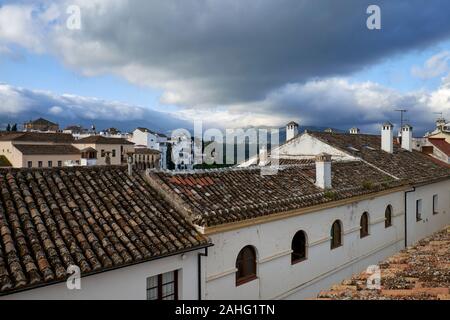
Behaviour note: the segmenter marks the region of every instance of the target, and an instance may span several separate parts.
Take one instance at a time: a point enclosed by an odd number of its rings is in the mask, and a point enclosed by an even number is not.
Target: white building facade
[[[68,289],[66,281],[55,284],[11,294],[4,296],[0,296],[0,300],[87,300],[145,300],[149,299],[151,295],[157,294],[158,289],[151,291],[151,282],[153,282],[160,276],[167,279],[170,292],[175,292],[176,296],[176,300],[197,300],[199,296],[198,267],[198,254],[204,253],[204,249],[202,249],[159,259],[92,275],[80,278],[80,289]]]

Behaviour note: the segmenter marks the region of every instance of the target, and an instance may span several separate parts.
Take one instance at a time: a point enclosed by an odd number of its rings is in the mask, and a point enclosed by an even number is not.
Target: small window
[[[385,228],[391,227],[392,225],[392,209],[391,205],[388,205],[385,211]]]
[[[433,214],[438,214],[438,195],[433,195]]]
[[[416,200],[416,221],[421,221],[422,219],[422,199],[418,199],[420,200]]]
[[[27,168],[32,168],[33,164],[32,165],[32,161],[28,161],[27,165],[29,167]]]
[[[41,168],[43,167],[43,162],[42,161],[38,161],[38,167]]]
[[[361,217],[360,222],[360,238],[363,238],[369,235],[369,216],[367,212],[364,212]]]
[[[101,151],[101,157],[105,157],[105,151],[103,148]]]
[[[236,275],[236,286],[238,286],[253,280],[257,278],[256,271],[256,252],[252,246],[246,246],[240,251],[236,260],[236,266],[237,270]]]
[[[306,247],[307,243],[306,238],[306,233],[303,231],[298,231],[295,235],[292,241],[291,250],[292,248],[291,260],[291,264],[295,264],[302,261],[306,260]]]
[[[51,168],[53,167],[53,165],[52,161],[48,161],[48,167]]]
[[[166,273],[147,278],[147,300],[178,300],[178,270]]]
[[[333,224],[331,230],[331,249],[334,249],[338,247],[342,246],[342,229],[341,222],[338,220],[336,220]]]
[[[58,167],[62,167],[62,161],[58,161]]]
[[[112,157],[116,157],[116,149],[112,149]]]

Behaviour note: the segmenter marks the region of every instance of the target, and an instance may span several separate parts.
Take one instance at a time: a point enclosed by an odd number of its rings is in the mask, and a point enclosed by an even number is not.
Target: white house
[[[145,146],[150,149],[157,150],[161,152],[160,164],[160,168],[167,169],[167,149],[168,139],[166,135],[159,133],[153,131],[146,128],[138,127],[140,128],[135,129],[130,140],[137,145],[141,145]]]
[[[214,244],[205,260],[203,299],[293,299],[313,297],[320,291],[378,262],[438,230],[450,223],[450,168],[421,153],[411,149],[412,134],[409,126],[402,130],[402,146],[393,138],[393,125],[384,123],[381,136],[356,133],[308,132],[295,136],[263,159],[251,159],[240,168],[179,173],[149,172],[151,184],[171,201],[183,203],[193,222]],[[273,170],[273,175],[263,175],[263,170]],[[276,167],[270,167],[272,161],[280,164]],[[280,157],[275,162],[272,154]]]

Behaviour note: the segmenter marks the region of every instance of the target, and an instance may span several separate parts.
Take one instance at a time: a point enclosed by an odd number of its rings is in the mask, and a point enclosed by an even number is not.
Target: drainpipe
[[[198,253],[198,300],[202,300],[202,291],[201,287],[202,283],[201,277],[202,273],[201,266],[201,258],[202,256],[207,257],[208,255],[208,247],[204,247],[205,251],[204,253]]]
[[[405,192],[404,197],[405,214],[404,223],[405,227],[404,225],[405,230],[404,234],[405,246],[406,249],[408,245],[407,240],[407,199],[408,193],[415,192],[416,190],[416,186],[412,187],[412,190],[409,190]]]

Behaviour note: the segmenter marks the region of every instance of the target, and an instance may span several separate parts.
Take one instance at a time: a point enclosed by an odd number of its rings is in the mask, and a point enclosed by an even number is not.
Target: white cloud
[[[413,76],[424,79],[428,79],[437,77],[447,73],[450,71],[450,64],[449,66],[450,58],[450,51],[443,51],[428,59],[423,66],[413,66],[411,72]]]
[[[32,16],[34,11],[34,7],[30,5],[8,5],[0,6],[0,45],[2,42],[4,46],[9,43],[13,43],[35,51],[40,52],[43,50],[43,46],[38,24],[36,24]]]

